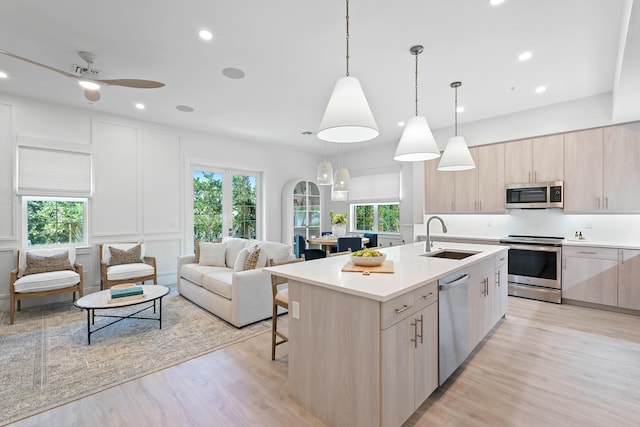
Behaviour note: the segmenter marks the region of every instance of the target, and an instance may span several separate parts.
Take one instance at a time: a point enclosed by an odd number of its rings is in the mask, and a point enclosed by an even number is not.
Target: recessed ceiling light
[[[241,79],[245,77],[245,73],[241,70],[236,68],[226,68],[221,72],[227,77],[233,79]]]
[[[401,127],[403,127],[405,124],[405,122],[401,121],[399,123],[398,121],[398,126]]]
[[[542,93],[546,91],[546,87],[544,86],[539,86],[535,89],[535,93]]]
[[[137,103],[136,102],[135,107],[140,110],[144,110],[145,109],[145,105],[141,103]]]
[[[465,111],[465,107],[463,106],[459,106],[456,108],[456,112],[459,113],[461,113]]]
[[[524,51],[526,52],[522,52],[518,57],[519,61],[525,61],[529,60],[532,56],[532,53],[529,51]]]
[[[501,4],[505,1],[503,0],[490,0],[490,4],[493,6],[496,6]]]
[[[183,105],[179,105],[175,107],[177,108],[176,109],[182,112],[193,112],[194,110],[195,109],[189,106]]]
[[[4,79],[9,77],[8,76],[5,72],[4,72],[0,71],[0,78]]]
[[[213,37],[212,33],[209,31],[205,30],[201,30],[199,33],[199,37],[204,40],[211,40]]]

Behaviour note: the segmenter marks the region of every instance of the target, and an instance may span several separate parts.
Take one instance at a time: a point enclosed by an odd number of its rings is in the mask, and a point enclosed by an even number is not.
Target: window
[[[399,203],[371,203],[367,204],[351,204],[351,212],[353,220],[352,226],[354,231],[359,232],[397,233],[400,233],[400,220]]]
[[[217,170],[193,170],[193,206],[194,240],[213,241],[225,235],[255,239],[258,232],[257,214],[258,210],[258,197],[257,190],[258,174]]]
[[[23,212],[24,240],[25,246],[62,245],[87,245],[86,221],[87,199],[71,198],[65,198],[23,197]]]

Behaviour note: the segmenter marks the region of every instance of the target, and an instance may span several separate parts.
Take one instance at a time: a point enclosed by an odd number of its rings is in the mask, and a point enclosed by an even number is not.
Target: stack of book
[[[132,300],[140,299],[144,298],[143,288],[140,286],[136,286],[132,284],[127,285],[129,286],[115,286],[110,289],[110,293],[111,299],[108,300],[109,303],[115,303]]]

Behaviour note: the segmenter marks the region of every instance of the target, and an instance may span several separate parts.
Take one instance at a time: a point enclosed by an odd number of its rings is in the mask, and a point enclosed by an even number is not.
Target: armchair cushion
[[[154,267],[145,263],[132,263],[128,264],[124,264],[114,265],[107,267],[106,276],[109,281],[113,281],[129,279],[135,279],[135,278],[148,276],[154,274]]]
[[[125,250],[114,247],[109,247],[110,257],[109,265],[113,266],[114,265],[141,263],[143,262],[141,254],[141,244],[137,244],[129,249]]]
[[[66,248],[38,249],[20,249],[20,255],[18,261],[18,277],[21,277],[25,275],[25,271],[27,267],[27,257],[29,254],[49,257],[55,255],[62,254],[66,254],[68,257],[70,265],[73,266],[76,260],[76,255],[75,248],[71,247]]]
[[[80,282],[80,275],[74,271],[66,270],[59,271],[55,271],[26,275],[16,280],[14,284],[15,292],[21,293],[38,292],[64,288],[72,286]]]
[[[69,260],[68,252],[66,251],[46,256],[48,255],[39,255],[35,253],[29,252],[26,253],[26,267],[24,272],[24,276],[35,274],[57,271],[68,270],[75,271]]]
[[[114,248],[126,251],[134,247],[139,244],[141,249],[140,254],[140,258],[141,262],[144,262],[145,252],[145,243],[122,243],[124,244],[116,243],[111,243],[109,244],[102,244],[102,250],[101,257],[103,263],[107,265],[111,265],[111,253],[110,248]]]
[[[199,242],[199,264],[206,266],[212,266],[225,267],[225,244],[219,243]]]

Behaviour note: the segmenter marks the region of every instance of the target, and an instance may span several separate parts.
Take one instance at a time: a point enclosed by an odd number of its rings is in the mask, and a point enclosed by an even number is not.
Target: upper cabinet
[[[504,213],[504,155],[504,144],[495,144],[485,146],[469,148],[476,165],[476,169],[456,172],[447,172],[437,171],[438,160],[428,161],[425,166],[426,186],[426,212],[433,213]]]
[[[566,213],[631,213],[640,212],[640,193],[636,190],[640,181],[640,168],[636,165],[640,164],[640,123],[629,124],[565,134],[565,168],[566,176],[564,189],[565,194],[564,209]]]
[[[505,184],[513,184],[558,181],[563,180],[564,176],[563,161],[564,154],[563,147],[563,134],[509,142],[504,144],[504,157],[505,161],[504,172],[504,178]]]

